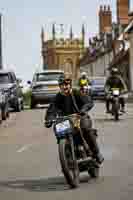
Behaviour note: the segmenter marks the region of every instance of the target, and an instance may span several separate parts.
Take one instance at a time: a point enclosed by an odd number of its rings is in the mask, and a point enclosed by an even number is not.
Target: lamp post
[[[2,19],[1,21],[2,17],[1,12],[0,14],[0,69],[2,69],[2,27],[1,29],[2,25]]]

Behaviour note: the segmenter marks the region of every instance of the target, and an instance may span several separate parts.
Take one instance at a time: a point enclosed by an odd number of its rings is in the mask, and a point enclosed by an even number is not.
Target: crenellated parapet
[[[81,32],[81,36],[78,38],[74,37],[73,31],[72,29],[72,25],[70,28],[69,36],[68,38],[60,37],[61,38],[57,37],[57,35],[55,25],[54,23],[52,26],[52,38],[46,41],[45,37],[45,33],[43,27],[41,31],[41,36],[42,46],[44,46],[44,43],[49,45],[49,47],[51,46],[55,48],[57,47],[57,48],[59,47],[64,48],[66,47],[75,48],[73,47],[78,48],[82,48],[84,47],[85,39],[85,31],[84,24],[82,24]]]
[[[78,39],[76,38],[72,39],[68,38],[64,39],[65,38],[59,38],[61,39],[56,39],[54,42],[54,48],[68,48],[66,47],[73,48],[82,48],[83,45],[82,40],[83,39]]]

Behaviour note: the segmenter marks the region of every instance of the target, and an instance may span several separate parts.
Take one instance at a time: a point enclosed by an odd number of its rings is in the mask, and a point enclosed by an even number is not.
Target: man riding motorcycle
[[[81,77],[79,79],[78,83],[80,90],[81,93],[87,93],[85,94],[90,93],[91,93],[91,84],[88,77],[86,72],[82,72]]]
[[[120,75],[118,68],[112,68],[110,74],[110,75],[107,79],[105,85],[106,101],[106,112],[109,113],[110,113],[110,102],[111,100],[108,95],[110,90],[113,88],[119,88],[120,90],[121,95],[122,93],[127,92],[127,87],[123,79]],[[120,98],[121,112],[125,112],[125,101],[124,97],[121,96]]]
[[[89,85],[90,85],[90,82],[86,72],[82,72],[80,77],[79,80],[79,86],[84,83],[84,84]]]
[[[52,126],[51,121],[53,119],[55,119],[58,113],[61,115],[68,115],[76,113],[80,113],[81,117],[81,121],[80,124],[82,131],[83,129],[84,136],[94,156],[99,164],[101,164],[102,163],[104,159],[99,150],[99,148],[96,142],[96,135],[95,137],[94,132],[91,131],[92,126],[92,122],[90,118],[87,113],[94,105],[92,99],[87,95],[80,95],[80,92],[76,90],[72,89],[72,80],[70,75],[68,74],[64,74],[66,75],[61,75],[58,81],[59,83],[60,90],[57,94],[54,100],[50,105],[47,110],[45,117],[45,125],[48,129],[49,128]]]

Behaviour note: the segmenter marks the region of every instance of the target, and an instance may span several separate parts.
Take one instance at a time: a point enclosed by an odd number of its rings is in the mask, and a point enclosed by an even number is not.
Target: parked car
[[[1,71],[0,69],[0,89],[3,89],[7,91],[9,95],[9,106],[15,110],[13,111],[20,112],[23,108],[23,98],[22,89],[20,85],[19,86],[19,81],[16,77],[15,73],[11,70],[2,69]]]
[[[59,70],[42,70],[40,71],[35,73],[33,77],[33,80],[31,84],[31,106],[30,104],[31,110],[33,107],[34,109],[37,104],[41,104],[50,103],[53,98],[54,98],[56,94],[59,90],[58,81],[59,76],[64,73],[63,71]]]
[[[104,89],[106,78],[104,77],[97,77],[99,78],[95,78],[91,80],[91,93],[93,98],[96,99],[104,99],[105,97],[105,93]]]
[[[6,120],[9,116],[9,93],[3,89],[1,89],[0,92],[0,104],[1,114],[1,118],[2,120]]]

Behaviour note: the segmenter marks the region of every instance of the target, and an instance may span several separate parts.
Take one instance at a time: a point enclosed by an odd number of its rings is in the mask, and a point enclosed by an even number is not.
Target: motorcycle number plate
[[[120,91],[119,93],[119,90],[113,90],[113,95],[119,95]]]
[[[56,127],[56,134],[59,135],[64,135],[64,133],[65,133],[71,129],[71,126],[69,120],[66,120],[60,123],[56,124],[55,129]]]

